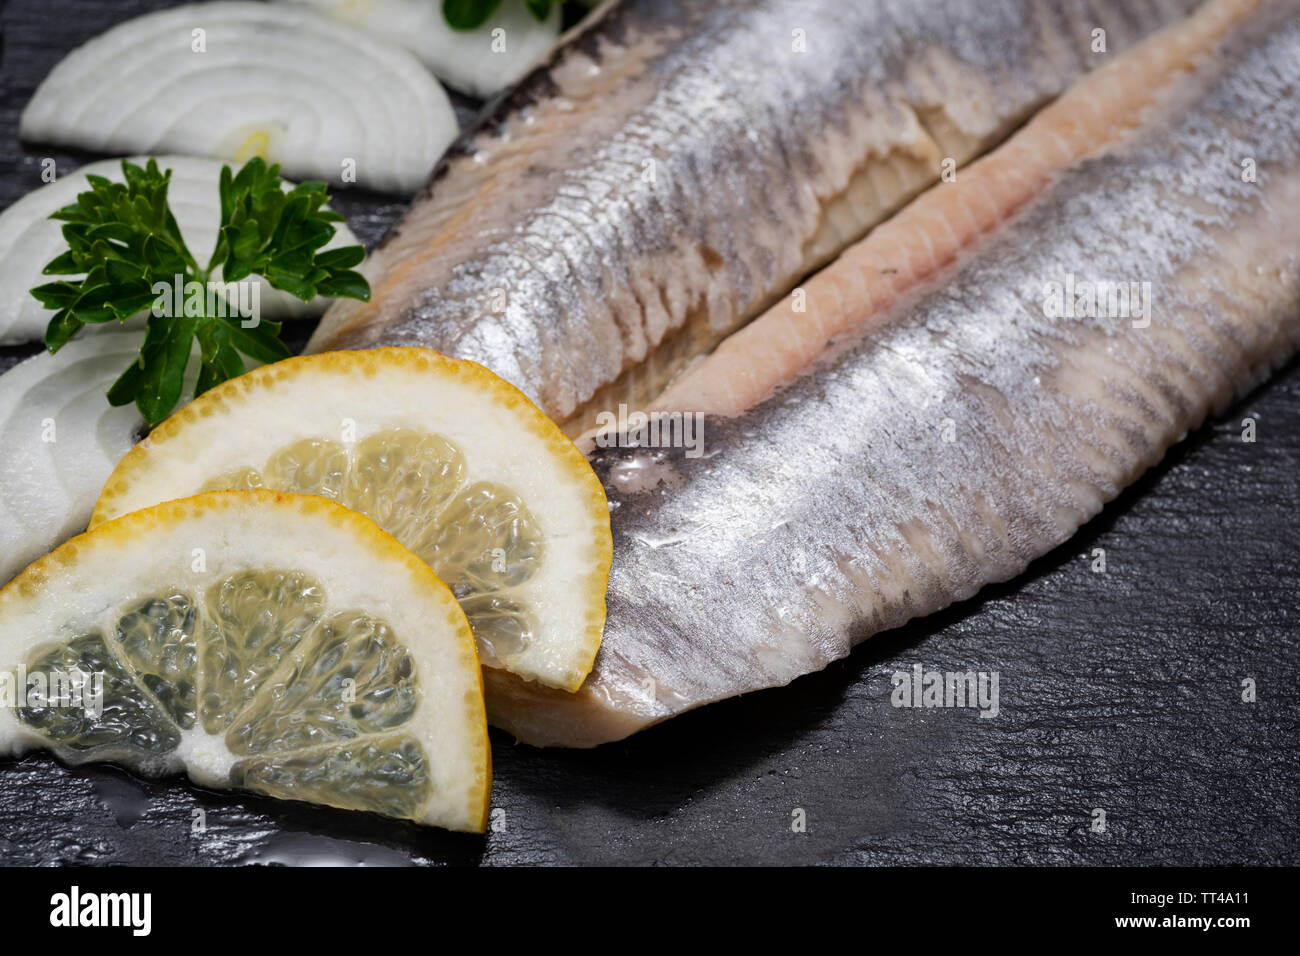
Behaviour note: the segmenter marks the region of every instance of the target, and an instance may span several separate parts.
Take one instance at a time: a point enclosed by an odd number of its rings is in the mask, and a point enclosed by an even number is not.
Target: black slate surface
[[[147,783],[113,767],[67,769],[45,755],[0,762],[0,862],[154,864],[298,863],[433,864],[602,863],[829,863],[1294,864],[1300,861],[1298,728],[1300,537],[1300,363],[1293,362],[1266,385],[1195,434],[1061,550],[1038,562],[1027,575],[947,612],[873,639],[847,660],[783,688],[712,706],[620,743],[581,753],[523,747],[494,730],[493,831],[483,837],[445,834],[365,816],[205,791],[178,779]],[[11,0],[0,14],[0,208],[39,184],[39,158],[52,155],[64,172],[92,157],[18,144],[17,116],[38,82],[63,53],[117,21],[168,3],[142,0]],[[969,710],[906,710],[890,706],[890,675],[918,663],[937,670],[1000,672],[1000,715],[986,720]],[[403,203],[350,190],[335,202],[366,242],[375,241]],[[0,349],[0,371],[31,350]],[[1240,440],[1245,417],[1257,419],[1257,442]],[[1105,549],[1107,572],[1092,571],[1094,549]],[[1254,704],[1241,700],[1246,677],[1259,688]],[[1093,831],[1095,809],[1106,811],[1105,832]],[[806,832],[791,830],[796,809],[806,817]]]

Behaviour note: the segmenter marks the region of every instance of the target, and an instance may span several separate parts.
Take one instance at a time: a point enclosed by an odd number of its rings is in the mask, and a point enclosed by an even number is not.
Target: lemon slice
[[[419,348],[380,348],[297,357],[257,369],[208,391],[161,425],[124,458],[107,482],[90,525],[166,500],[220,488],[262,488],[320,495],[366,514],[429,564],[460,601],[478,640],[481,662],[560,689],[575,691],[592,667],[603,627],[611,548],[608,508],[601,485],[583,455],[522,393],[480,365]]]
[[[481,833],[487,813],[490,767],[481,679],[473,638],[459,605],[430,569],[367,518],[318,497],[257,491],[208,493],[129,514],[75,538],[35,563],[0,592],[0,676],[8,706],[0,707],[0,753],[45,747],[69,762],[112,761],[150,775],[186,770],[193,781]]]

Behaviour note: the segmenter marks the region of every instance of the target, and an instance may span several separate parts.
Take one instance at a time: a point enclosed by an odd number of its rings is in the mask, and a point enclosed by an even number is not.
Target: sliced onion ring
[[[440,0],[277,0],[306,5],[335,20],[355,26],[413,51],[438,78],[467,94],[487,98],[516,81],[548,51],[559,32],[561,20],[560,3],[553,6],[545,22],[538,21],[524,6],[523,0],[505,0],[480,28],[464,31],[452,29],[443,17]]]
[[[20,133],[26,141],[59,144],[114,154],[182,153],[242,162],[256,154],[281,165],[286,177],[358,184],[378,190],[410,194],[419,187],[458,129],[448,96],[413,53],[321,16],[306,7],[246,2],[218,2],[177,7],[124,22],[67,55],[41,84],[21,117]]]

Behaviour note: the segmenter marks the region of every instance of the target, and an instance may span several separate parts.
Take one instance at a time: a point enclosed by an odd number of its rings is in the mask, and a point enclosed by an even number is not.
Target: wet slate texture
[[[789,686],[704,708],[622,743],[580,752],[538,751],[494,731],[493,831],[483,837],[446,834],[364,816],[202,790],[179,779],[148,783],[113,767],[69,769],[42,754],[0,763],[0,862],[12,864],[532,864],[795,864],[822,863],[1300,864],[1300,730],[1297,587],[1300,583],[1300,363],[1294,362],[1264,386],[1192,436],[1062,549],[1036,563],[1028,574],[947,612],[871,640],[847,660]],[[17,116],[37,83],[62,54],[110,24],[166,3],[141,0],[11,0],[0,14],[0,207],[39,183],[39,158],[50,155],[65,172],[91,157],[17,143]],[[1000,715],[983,720],[970,710],[909,710],[890,706],[891,673],[919,664],[940,671],[985,670],[1000,673]],[[363,240],[375,241],[404,205],[392,198],[347,190],[336,201]],[[1257,441],[1240,440],[1246,417],[1257,420]],[[0,370],[31,350],[0,350]],[[1242,681],[1256,682],[1256,702],[1242,701]],[[1106,572],[1093,571],[1095,549],[1105,550]]]

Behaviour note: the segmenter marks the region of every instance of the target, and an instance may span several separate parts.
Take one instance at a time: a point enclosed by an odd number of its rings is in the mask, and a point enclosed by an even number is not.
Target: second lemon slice
[[[427,562],[458,598],[476,635],[482,662],[559,689],[577,690],[592,665],[604,623],[604,596],[611,556],[609,517],[603,489],[582,454],[523,394],[483,367],[419,348],[383,348],[300,357],[263,367],[210,390],[161,425],[122,460],[106,484],[90,525],[154,504],[208,490],[260,488],[321,495],[365,514]]]
[[[319,497],[253,491],[209,493],[138,511],[73,539],[29,567],[0,592],[0,666],[10,707],[0,707],[0,754],[47,748],[68,762],[109,761],[152,776],[183,770],[203,786],[239,789],[476,832],[485,829],[491,775],[480,671],[466,617],[430,569],[370,520]]]

